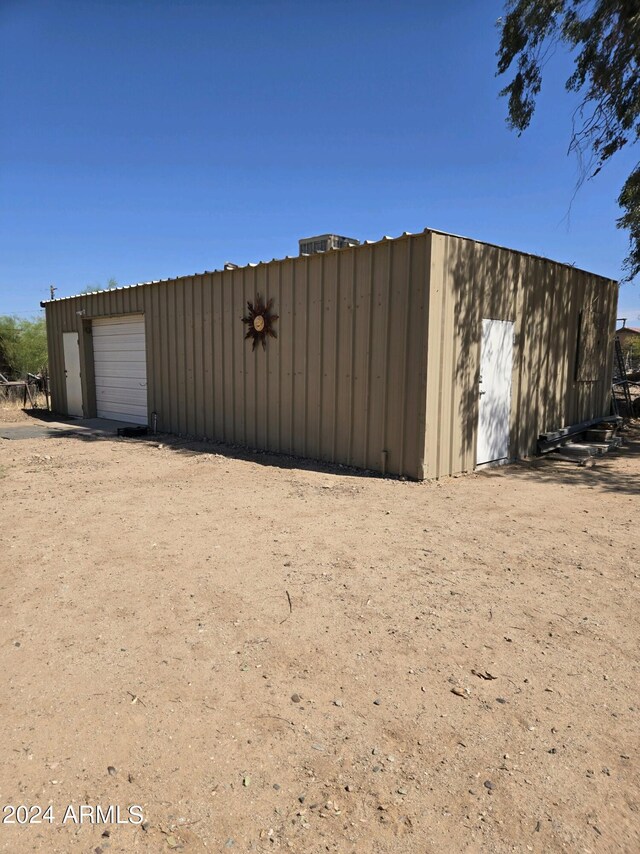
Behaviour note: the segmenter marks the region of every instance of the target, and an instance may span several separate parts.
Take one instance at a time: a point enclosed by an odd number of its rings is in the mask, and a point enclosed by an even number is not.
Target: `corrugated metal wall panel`
[[[224,323],[214,324],[214,318],[224,318],[222,278],[220,274],[215,273],[212,277],[211,288],[212,300],[212,313],[211,317],[212,331],[212,337],[213,381],[212,386],[213,408],[213,426],[210,435],[220,437],[222,440],[226,438],[226,424],[225,415],[226,407],[224,377],[225,371]]]
[[[341,274],[339,253],[332,253],[322,257],[321,281],[319,289],[318,313],[320,326],[319,331],[318,367],[321,377],[320,391],[317,406],[318,415],[317,440],[320,458],[328,460],[336,460],[337,390],[337,372],[338,368],[337,355],[339,344],[339,312],[338,289]]]
[[[282,415],[282,367],[283,363],[282,352],[282,343],[280,335],[280,321],[278,320],[274,325],[278,338],[268,344],[277,342],[277,347],[267,346],[267,378],[268,382],[265,391],[267,399],[268,418],[267,427],[268,447],[283,448],[281,427]],[[277,315],[282,311],[281,287],[281,265],[275,266],[267,265],[264,267],[265,277],[264,292],[274,299],[274,310]]]
[[[293,261],[284,261],[279,266],[280,285],[281,293],[278,313],[279,317],[277,324],[280,369],[281,373],[280,420],[280,448],[286,452],[293,452],[293,433],[294,429],[293,416],[294,411],[293,402],[293,395],[295,382],[293,356],[294,321],[293,300]]]
[[[387,300],[386,346],[385,371],[383,379],[381,407],[381,418],[383,430],[382,447],[387,450],[386,464],[397,470],[401,469],[401,459],[403,447],[403,391],[404,369],[407,357],[406,320],[410,296],[409,281],[409,240],[402,243],[389,241],[389,278]]]
[[[192,331],[187,328],[189,319],[185,315],[186,289],[186,282],[179,287],[174,287],[173,291],[175,299],[175,354],[174,358],[175,370],[175,386],[174,391],[176,402],[176,422],[174,426],[174,431],[180,434],[187,433],[188,425],[186,377],[186,352],[187,340]]]
[[[254,447],[263,448],[269,447],[270,443],[269,428],[269,415],[273,403],[276,399],[270,387],[269,366],[270,358],[273,354],[274,348],[269,346],[263,351],[260,344],[260,353],[255,352],[250,374],[249,395],[253,405],[253,438],[250,442]],[[250,271],[252,275],[248,282],[249,292],[260,293],[262,299],[271,298],[267,282],[267,267],[264,263]],[[275,343],[275,339],[269,339],[268,345]]]
[[[151,347],[147,348],[147,370],[149,397],[149,412],[156,412],[160,411],[162,407],[162,390],[160,381],[160,361],[151,358]],[[160,335],[160,315],[158,310],[159,288],[154,288],[149,296],[149,300],[151,305],[151,319],[145,318],[145,323],[150,326],[146,335],[147,340],[158,340]]]
[[[140,312],[145,315],[149,412],[157,412],[159,430],[211,438],[380,470],[421,478],[423,466],[427,289],[429,233],[323,254],[57,301],[47,305],[53,401],[56,410],[66,411],[61,332],[90,328],[90,318]],[[268,338],[266,352],[259,344],[253,352],[241,319],[258,294],[274,299],[277,339]],[[75,313],[84,308],[85,318]]]
[[[197,327],[202,324],[191,321],[194,317],[193,310],[193,278],[186,278],[180,286],[184,297],[183,309],[184,313],[182,324],[182,340],[184,363],[182,374],[184,378],[181,384],[184,392],[184,430],[197,434],[195,412],[195,387],[194,364],[194,342]]]
[[[213,368],[214,364],[213,351],[212,277],[209,273],[204,278],[201,294],[200,310],[202,318],[202,336],[198,369],[201,375],[201,391],[203,403],[200,426],[202,436],[214,435],[215,401],[215,394]]]
[[[442,427],[440,416],[441,361],[437,349],[443,337],[444,249],[444,243],[441,239],[432,240],[430,257],[429,298],[427,319],[428,329],[428,353],[427,357],[424,468],[426,477],[437,477],[439,469],[438,449]]]
[[[387,363],[389,344],[388,328],[389,320],[390,272],[390,255],[391,247],[388,242],[378,252],[374,246],[372,316],[371,317],[370,378],[370,390],[368,415],[369,425],[369,438],[367,450],[368,457],[371,462],[375,461],[376,453],[388,452],[385,446],[384,399],[386,392]]]
[[[373,246],[366,246],[354,256],[355,272],[354,338],[353,389],[353,433],[351,447],[350,462],[354,465],[366,469],[369,464],[367,449],[369,443],[370,409],[369,405],[371,377],[371,368],[370,349],[372,341],[371,334],[371,324],[373,293]]]
[[[242,391],[239,399],[242,425],[241,442],[247,446],[256,447],[256,431],[257,415],[255,409],[255,374],[257,369],[256,360],[260,354],[262,364],[264,353],[259,345],[260,353],[253,349],[249,341],[241,342],[241,336],[237,334],[240,372]],[[254,302],[256,298],[255,282],[255,269],[244,267],[241,272],[243,308],[241,312],[246,314],[244,307],[249,301]],[[238,325],[239,313],[235,312],[233,319],[237,329]]]
[[[477,433],[481,318],[514,321],[515,339],[512,396],[511,455],[517,458],[534,454],[539,433],[607,414],[609,405],[613,331],[617,301],[617,283],[549,261],[447,234],[433,233],[429,318],[429,340],[427,364],[427,408],[425,442],[425,477],[439,477],[474,469]],[[578,383],[574,377],[579,314],[595,301],[605,315],[610,340],[603,346],[600,379],[592,383]]]
[[[409,312],[407,320],[408,339],[404,383],[404,398],[409,394],[419,395],[416,405],[417,416],[413,418],[413,413],[407,406],[403,408],[404,423],[402,452],[401,457],[403,471],[406,466],[407,455],[418,457],[420,467],[418,476],[421,480],[424,476],[424,452],[426,409],[428,310],[430,267],[432,241],[430,235],[428,240],[410,241],[409,245],[410,259],[410,293]]]
[[[305,429],[306,443],[304,452],[306,456],[321,458],[322,452],[319,428],[324,378],[322,370],[322,305],[321,307],[324,257],[320,254],[309,257],[307,264],[307,306],[305,330],[306,346],[306,369],[302,381],[305,392]]]
[[[90,330],[90,318],[142,312],[145,316],[149,410],[157,412],[159,430],[212,438],[374,469],[418,477],[437,477],[475,468],[481,318],[515,321],[515,338],[511,438],[514,457],[533,453],[538,432],[605,413],[608,401],[612,348],[605,353],[601,380],[595,383],[575,383],[574,360],[580,311],[597,301],[613,334],[617,295],[615,283],[545,260],[434,231],[333,252],[48,303],[47,309],[53,406],[66,412],[62,332]],[[273,299],[278,337],[252,352],[241,318],[258,293]],[[86,388],[85,413],[91,415],[94,404]]]

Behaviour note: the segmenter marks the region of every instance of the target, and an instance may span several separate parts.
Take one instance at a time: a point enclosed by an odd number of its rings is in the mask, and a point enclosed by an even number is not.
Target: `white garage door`
[[[98,417],[147,425],[147,393],[145,336],[144,317],[139,314],[112,318],[94,319],[92,325],[97,412]]]

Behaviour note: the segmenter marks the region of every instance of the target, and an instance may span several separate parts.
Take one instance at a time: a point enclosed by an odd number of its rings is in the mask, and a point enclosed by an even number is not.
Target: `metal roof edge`
[[[198,273],[185,274],[152,281],[135,283],[114,288],[70,295],[40,302],[41,308],[49,304],[74,299],[101,294],[168,282],[177,282],[181,280],[204,275],[222,274],[223,273],[232,274],[245,269],[254,269],[260,266],[266,266],[276,263],[304,258],[308,259],[326,255],[335,252],[343,252],[356,250],[366,245],[372,245],[393,240],[399,240],[416,235],[408,232],[404,232],[395,239],[385,235],[377,241],[365,241],[359,244],[353,244],[348,246],[331,248],[323,252],[310,255],[288,255],[278,259],[274,258],[269,261],[249,262],[243,265],[238,265],[233,269],[229,270],[221,269],[208,270]],[[430,230],[425,228],[425,232]]]
[[[499,249],[523,256],[545,261],[601,279],[619,284],[619,280],[582,268],[570,263],[561,261],[542,255],[513,248],[483,240],[438,229],[431,228],[424,230],[435,234],[464,240]]]
[[[200,276],[226,273],[231,275],[241,270],[250,269],[302,258],[310,259],[336,252],[358,251],[364,248],[382,243],[394,242],[431,233],[463,240],[494,248],[558,265],[602,280],[619,284],[618,280],[589,271],[569,263],[555,260],[545,256],[458,234],[438,229],[426,227],[419,233],[404,232],[395,238],[385,235],[378,240],[364,240],[359,244],[336,248],[331,248],[323,252],[310,255],[285,256],[279,259],[274,258],[270,261],[250,262],[230,270],[221,269],[207,270],[200,273],[195,273],[121,286],[114,288],[67,296],[41,301],[40,305],[43,309],[49,304],[96,295],[169,282],[178,282],[182,280]]]

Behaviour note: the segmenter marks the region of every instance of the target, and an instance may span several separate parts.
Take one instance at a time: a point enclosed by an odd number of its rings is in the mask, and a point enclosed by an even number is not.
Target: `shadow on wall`
[[[474,468],[478,420],[482,319],[514,321],[514,338],[510,432],[512,458],[521,458],[535,453],[537,437],[540,433],[603,414],[603,402],[609,387],[607,376],[607,323],[616,294],[599,279],[569,267],[465,240],[445,238],[445,289],[448,280],[453,293],[455,314],[453,321],[455,348],[453,363],[456,403],[451,415],[450,431],[459,430],[461,471]],[[589,349],[580,351],[580,315],[585,326],[587,320],[597,332],[582,343]],[[576,382],[576,357],[582,352],[581,370],[586,381]],[[446,360],[446,323],[442,323],[441,359]],[[498,403],[488,419],[499,419],[501,408]],[[448,376],[446,363],[442,375]]]
[[[453,241],[447,238],[445,248],[445,276],[449,279],[454,295],[455,384],[457,396],[457,405],[453,414],[459,425],[460,456],[465,470],[471,470],[475,467],[479,416],[482,345],[482,320],[487,319],[515,322],[516,342],[514,349],[514,368],[520,347],[516,300],[522,256],[465,240]],[[486,444],[492,446],[502,430],[501,419],[505,414],[502,402],[490,396],[484,403],[484,422],[486,426]],[[517,389],[512,376],[511,409],[513,414]],[[513,416],[511,422],[511,443],[514,447]]]
[[[477,258],[473,248],[463,244],[459,249],[455,263],[451,269],[452,280],[455,296],[455,322],[458,328],[458,338],[456,351],[455,382],[459,396],[457,413],[461,428],[461,457],[466,461],[465,470],[473,470],[476,462],[476,436],[479,412],[478,408],[479,400],[478,396],[480,377],[480,347],[482,311],[477,291],[481,286],[481,279],[476,270]]]

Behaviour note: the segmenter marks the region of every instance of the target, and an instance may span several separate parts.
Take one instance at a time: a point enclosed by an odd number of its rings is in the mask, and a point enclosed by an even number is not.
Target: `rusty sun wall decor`
[[[271,299],[265,304],[260,294],[257,294],[255,302],[247,301],[248,310],[248,314],[242,317],[242,322],[249,326],[244,340],[253,338],[252,351],[255,350],[258,343],[262,344],[263,349],[266,349],[266,342],[267,336],[274,338],[278,337],[276,332],[273,328],[273,323],[278,320],[279,316],[271,312],[273,305],[273,299]]]

